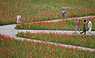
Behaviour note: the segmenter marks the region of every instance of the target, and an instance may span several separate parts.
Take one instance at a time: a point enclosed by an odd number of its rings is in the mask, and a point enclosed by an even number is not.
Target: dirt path
[[[78,19],[89,19],[87,18],[95,19],[95,16],[85,16],[83,17],[79,17],[67,18],[66,20]],[[55,19],[57,20],[53,20],[43,21],[39,21],[42,22],[54,22],[63,21],[65,19]]]

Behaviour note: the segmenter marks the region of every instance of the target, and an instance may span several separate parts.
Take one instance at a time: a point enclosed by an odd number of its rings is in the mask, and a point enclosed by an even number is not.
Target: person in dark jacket
[[[83,31],[79,34],[83,34],[86,35],[87,27],[87,22],[88,21],[84,20],[83,25]]]

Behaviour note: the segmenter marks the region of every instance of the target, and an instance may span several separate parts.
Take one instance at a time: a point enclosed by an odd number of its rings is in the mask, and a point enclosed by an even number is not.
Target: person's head
[[[21,15],[17,15],[18,18],[21,18]]]
[[[86,20],[83,21],[86,22]]]
[[[91,19],[88,20],[91,21]]]
[[[91,22],[91,18],[88,18],[87,21],[88,23]]]

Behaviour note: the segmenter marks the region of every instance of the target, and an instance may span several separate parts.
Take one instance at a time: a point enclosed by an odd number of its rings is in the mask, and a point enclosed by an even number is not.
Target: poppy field
[[[0,58],[95,58],[95,32],[94,34],[95,28],[95,0],[0,0]],[[76,30],[78,24],[79,25],[80,25],[80,32],[86,28],[83,29],[83,27],[85,27],[83,22],[84,22],[85,19],[87,19],[87,24],[91,19],[92,25],[92,33],[89,32],[90,35],[86,34],[83,35],[79,34],[77,36],[76,32],[74,35],[73,33],[69,35],[69,31],[72,32]],[[67,16],[66,18],[61,15],[63,15],[65,14],[64,9],[66,10],[66,14]],[[76,23],[78,18],[80,20],[80,24]],[[17,18],[18,14],[20,16]],[[68,32],[68,34],[66,33],[64,32]],[[64,12],[64,14],[61,13]],[[43,31],[47,30],[46,31],[46,32]],[[88,29],[88,24],[87,27]],[[20,17],[21,15],[21,19]],[[58,34],[57,32],[58,30]],[[71,47],[72,45],[72,49]],[[3,25],[5,26],[2,26]]]
[[[95,53],[94,52],[84,51],[79,50],[75,49],[71,49],[59,46],[56,46],[48,44],[35,43],[35,42],[22,41],[14,39],[8,36],[2,35],[0,35],[0,58],[95,58]],[[7,40],[8,39],[10,40]]]
[[[17,23],[16,22],[16,17],[17,15],[21,15],[23,20],[25,21],[23,22],[38,21],[43,20],[47,20],[58,19],[62,17],[60,16],[61,8],[64,7],[64,8],[67,7],[69,8],[68,13],[68,17],[84,16],[95,15],[95,3],[94,3],[95,1],[93,0],[86,0],[88,1],[84,0],[48,0],[50,1],[44,0],[46,1],[42,0],[37,1],[33,0],[11,0],[7,1],[5,0],[1,0],[0,3],[0,25],[9,24]]]

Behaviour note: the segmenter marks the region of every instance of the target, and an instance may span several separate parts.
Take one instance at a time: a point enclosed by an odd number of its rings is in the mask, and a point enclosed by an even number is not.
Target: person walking
[[[17,25],[18,24],[21,23],[21,15],[17,15],[16,20]]]
[[[79,33],[82,34],[86,35],[87,28],[88,26],[87,27],[87,22],[88,21],[84,20],[83,25],[83,31]]]

